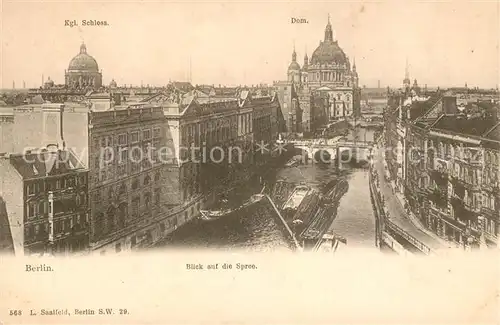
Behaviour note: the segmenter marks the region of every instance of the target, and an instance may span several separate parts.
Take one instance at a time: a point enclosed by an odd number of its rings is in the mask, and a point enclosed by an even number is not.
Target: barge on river
[[[347,241],[343,237],[336,235],[329,236],[327,233],[336,215],[338,203],[341,197],[347,190],[347,181],[341,180],[330,184],[324,194],[318,190],[306,185],[292,186],[288,183],[281,181],[277,183],[272,194],[273,199],[277,201],[285,221],[302,247],[307,250],[316,250],[326,242],[331,243],[332,250],[336,250],[340,242],[346,244]]]

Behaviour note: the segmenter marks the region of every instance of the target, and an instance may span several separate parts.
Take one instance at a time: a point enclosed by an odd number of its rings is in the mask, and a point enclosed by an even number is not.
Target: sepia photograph
[[[0,292],[0,324],[123,324],[236,323],[331,324],[335,323],[492,324],[498,322],[500,203],[500,1],[417,1],[231,2],[199,1],[1,1],[0,42]],[[189,301],[188,291],[213,290],[209,278],[224,287],[233,281],[240,305],[229,295],[193,300],[192,309],[201,304],[198,316],[190,315],[170,293]],[[276,309],[298,309],[284,316],[240,292],[278,292],[278,283],[286,297]],[[123,296],[133,291],[152,292],[141,304]],[[331,301],[341,300],[337,316],[326,311]],[[157,314],[165,300],[176,316]],[[364,319],[354,306],[369,302]],[[223,316],[214,312],[226,304],[234,307]],[[80,280],[69,290],[64,283],[75,276]],[[89,298],[96,287],[105,291],[101,297]],[[311,299],[324,301],[311,308]],[[410,310],[423,301],[420,312]]]

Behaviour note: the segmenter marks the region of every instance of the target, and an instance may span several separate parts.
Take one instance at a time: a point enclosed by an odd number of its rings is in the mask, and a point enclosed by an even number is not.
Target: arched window
[[[157,172],[154,177],[155,182],[159,181],[160,179],[160,172]]]
[[[144,186],[146,186],[150,184],[150,180],[151,180],[149,176],[150,175],[146,175],[144,179],[144,183],[143,181]]]
[[[126,222],[126,217],[128,213],[128,207],[127,203],[124,202],[120,204],[118,208],[118,223],[119,227],[124,227]]]
[[[135,179],[132,183],[132,190],[136,190],[138,187],[138,181],[136,180]]]
[[[46,202],[43,201],[39,202],[38,209],[38,214],[40,215],[44,215],[46,213],[45,208],[45,203]]]
[[[147,192],[144,197],[144,198],[146,209],[150,209],[151,205],[151,193]]]
[[[80,201],[82,205],[86,205],[87,203],[87,196],[85,192],[81,192],[80,195]]]
[[[123,185],[122,183],[119,189],[119,195],[125,194],[127,190],[126,186],[123,182]]]
[[[98,213],[95,219],[95,221],[94,233],[95,237],[100,237],[103,231],[104,218],[104,214],[101,212],[102,213]]]
[[[107,229],[109,232],[114,230],[115,228],[115,210],[113,207],[109,207],[107,213]]]

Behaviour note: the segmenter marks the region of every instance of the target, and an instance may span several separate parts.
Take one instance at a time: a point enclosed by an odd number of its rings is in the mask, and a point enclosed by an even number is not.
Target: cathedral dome
[[[343,50],[338,46],[338,41],[333,41],[328,40],[321,42],[318,47],[313,53],[311,59],[311,64],[330,64],[334,63],[341,64],[347,64],[347,58]]]
[[[85,44],[80,45],[80,53],[71,60],[69,64],[68,70],[71,71],[77,70],[79,71],[83,71],[98,72],[98,65],[96,60],[91,56],[87,54],[87,52]]]
[[[339,47],[338,42],[334,40],[332,27],[329,20],[325,29],[324,41],[319,43],[320,44],[313,53],[311,59],[311,64],[330,64],[334,63],[341,64],[348,64],[347,56],[345,54],[343,50]]]

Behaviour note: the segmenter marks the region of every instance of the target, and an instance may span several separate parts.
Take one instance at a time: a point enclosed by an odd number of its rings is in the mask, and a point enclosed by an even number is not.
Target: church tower
[[[301,82],[300,75],[300,70],[301,70],[300,66],[297,62],[297,55],[295,50],[295,46],[294,45],[292,56],[292,61],[288,69],[288,81],[291,82],[295,83],[299,83]]]
[[[353,78],[353,85],[356,89],[358,86],[358,75],[357,71],[355,57],[353,60],[352,74]]]
[[[302,69],[302,82],[303,84],[307,84],[308,80],[308,72],[307,72],[309,61],[307,53],[307,48],[305,51],[304,61]]]
[[[406,91],[407,90],[411,87],[411,83],[409,75],[409,69],[408,58],[406,58],[405,75],[405,79],[403,81],[403,87]]]

